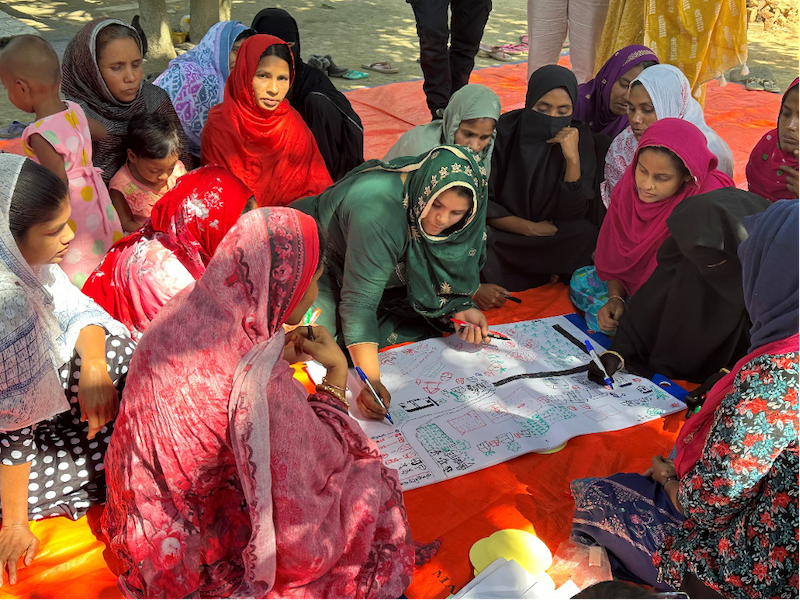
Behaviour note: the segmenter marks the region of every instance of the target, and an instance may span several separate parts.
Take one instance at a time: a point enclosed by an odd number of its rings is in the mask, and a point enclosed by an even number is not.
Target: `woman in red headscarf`
[[[332,336],[322,327],[301,327],[286,336],[282,324],[297,324],[316,298],[318,280],[322,272],[315,219],[288,207],[255,210],[242,217],[223,240],[203,276],[168,303],[142,337],[129,372],[124,401],[106,459],[108,498],[102,525],[111,549],[125,565],[119,583],[126,596],[154,598],[213,597],[399,598],[410,581],[415,558],[397,472],[382,465],[380,451],[348,414],[343,392],[348,363]],[[298,384],[283,356],[286,346],[298,348],[327,368],[326,379],[311,396]]]
[[[789,87],[783,97],[776,128],[766,133],[752,151],[746,169],[746,175],[750,191],[763,197],[772,202],[782,199],[797,199],[800,192],[798,188],[798,157],[800,153],[798,146],[798,131],[800,123],[798,83],[800,79],[796,78]]]
[[[201,135],[201,163],[226,167],[252,189],[259,206],[287,205],[300,198],[319,194],[333,183],[313,135],[301,117],[285,98],[294,79],[294,62],[288,45],[277,37],[260,34],[247,39],[239,49],[235,66],[226,84],[223,102],[211,109]]]
[[[656,254],[660,246],[669,236],[667,221],[674,207],[688,197],[735,185],[732,179],[717,169],[718,159],[708,148],[704,134],[693,124],[682,119],[667,118],[656,121],[642,136],[633,161],[612,193],[612,200],[598,237],[594,267],[585,267],[575,272],[570,285],[570,295],[576,307],[585,312],[590,329],[614,332],[625,309],[627,298],[634,295],[651,276],[657,265]]]
[[[150,222],[137,232],[117,242],[89,278],[82,291],[128,328],[133,338],[137,340],[161,308],[178,292],[201,276],[222,239],[246,208],[255,206],[252,192],[238,178],[220,167],[203,167],[181,177],[176,187],[163,196],[153,208]]]

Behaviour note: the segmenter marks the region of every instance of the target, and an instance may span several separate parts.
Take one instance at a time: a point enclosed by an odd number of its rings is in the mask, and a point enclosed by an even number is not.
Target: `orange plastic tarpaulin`
[[[442,548],[430,563],[418,569],[406,594],[410,597],[444,597],[466,584],[473,576],[467,553],[472,543],[502,528],[534,529],[553,551],[568,537],[574,508],[567,491],[571,479],[647,469],[653,454],[668,454],[683,418],[678,414],[618,432],[582,436],[569,441],[565,449],[551,455],[530,454],[480,471],[405,493],[405,498],[412,535],[421,543],[442,537]],[[121,598],[115,582],[118,566],[99,535],[100,508],[94,506],[84,518],[74,522],[62,517],[32,523],[32,530],[42,542],[40,552],[32,566],[20,569],[18,585],[0,588],[0,598]],[[781,96],[765,92],[749,92],[735,83],[722,87],[710,83],[705,106],[707,120],[732,148],[736,165],[735,180],[740,187],[745,187],[744,169],[751,149],[765,132],[775,126]],[[415,125],[429,122],[420,80],[351,91],[346,94],[365,124],[365,158],[381,158],[399,135]],[[547,317],[574,311],[564,284],[554,284],[518,294],[524,301],[487,313],[491,324]],[[524,62],[476,70],[470,81],[490,86],[500,96],[504,111],[523,106],[526,86]],[[15,150],[19,141],[0,141],[0,149]]]

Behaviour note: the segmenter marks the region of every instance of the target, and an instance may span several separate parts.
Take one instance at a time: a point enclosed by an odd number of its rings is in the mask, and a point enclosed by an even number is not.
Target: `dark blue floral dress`
[[[718,409],[700,460],[681,481],[678,496],[687,518],[654,556],[654,563],[665,583],[678,587],[688,572],[729,598],[769,597],[798,598],[798,352],[779,355],[763,355],[747,363],[740,371],[733,391],[725,397]]]

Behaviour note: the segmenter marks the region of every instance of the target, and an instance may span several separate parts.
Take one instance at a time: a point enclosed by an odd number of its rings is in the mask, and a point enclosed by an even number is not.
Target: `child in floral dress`
[[[25,35],[14,38],[4,50],[0,59],[0,78],[6,88],[11,103],[24,112],[35,113],[37,120],[22,132],[22,146],[24,153],[61,177],[69,186],[72,213],[69,224],[76,233],[63,260],[60,264],[72,283],[80,288],[113,244],[122,237],[122,228],[98,169],[93,166],[91,139],[88,120],[78,103],[62,101],[59,95],[61,73],[57,55],[49,44],[37,36]]]
[[[119,215],[123,228],[128,232],[136,232],[149,218],[153,207],[162,196],[175,187],[178,179],[187,172],[180,158],[181,140],[179,133],[179,125],[164,115],[154,113],[137,115],[130,119],[127,132],[128,136],[127,161],[111,179],[109,185],[111,199]]]

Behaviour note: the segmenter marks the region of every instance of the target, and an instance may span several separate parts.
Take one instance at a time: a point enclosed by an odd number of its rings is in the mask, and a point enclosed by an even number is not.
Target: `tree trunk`
[[[231,0],[190,0],[190,31],[189,36],[193,44],[198,44],[203,37],[213,25],[221,21],[230,20],[231,8]]]
[[[141,26],[147,39],[147,58],[156,61],[168,60],[177,57],[172,42],[166,6],[166,0],[138,0]]]

